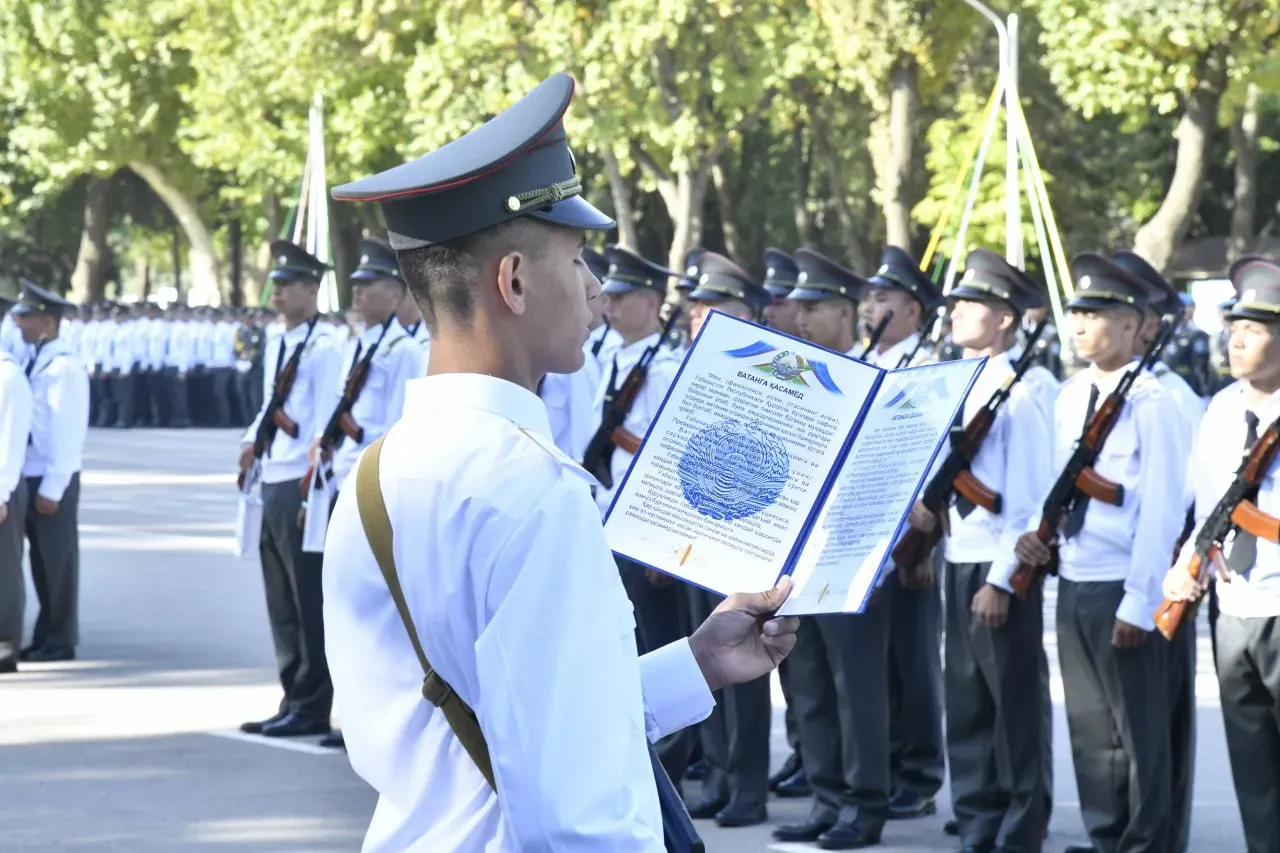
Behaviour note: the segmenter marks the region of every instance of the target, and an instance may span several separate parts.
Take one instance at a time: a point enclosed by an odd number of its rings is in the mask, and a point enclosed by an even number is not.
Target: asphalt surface
[[[191,851],[201,853],[358,851],[376,796],[351,770],[343,753],[315,747],[313,738],[281,743],[238,734],[238,724],[274,713],[278,692],[258,564],[232,555],[235,492],[232,473],[239,433],[230,431],[91,431],[86,454],[81,507],[81,641],[76,662],[28,666],[17,675],[0,677],[0,853],[47,851]],[[1225,750],[1208,642],[1200,640],[1198,769],[1192,850],[1225,853],[1244,849]],[[1058,719],[1055,731],[1055,809],[1047,851],[1084,841],[1056,672],[1056,649],[1051,648]],[[949,814],[949,796],[944,788],[934,817],[888,824],[880,850],[890,853],[956,849],[941,827]],[[811,846],[773,844],[769,826],[725,830],[700,822],[709,852],[813,850]],[[800,820],[808,813],[808,800],[771,802],[770,823]],[[774,750],[776,763],[785,755],[781,710],[775,713]],[[28,631],[34,616],[34,592],[28,591]]]

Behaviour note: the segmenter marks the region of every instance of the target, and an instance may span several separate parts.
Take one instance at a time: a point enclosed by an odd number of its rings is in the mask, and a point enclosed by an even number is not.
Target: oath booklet
[[[704,324],[616,494],[604,525],[614,553],[722,595],[770,589],[785,573],[793,576],[794,588],[779,614],[861,613],[890,561],[889,553],[957,415],[986,359],[963,360],[890,371],[715,311]]]

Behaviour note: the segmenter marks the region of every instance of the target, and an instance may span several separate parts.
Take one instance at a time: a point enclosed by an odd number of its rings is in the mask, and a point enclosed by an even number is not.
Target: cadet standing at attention
[[[944,768],[942,718],[941,632],[942,628],[940,585],[925,589],[907,589],[897,577],[886,584],[892,612],[889,654],[889,700],[890,704],[892,795],[889,815],[897,820],[935,813],[934,796],[941,787]],[[937,289],[907,252],[890,245],[883,252],[881,265],[869,283],[863,303],[863,324],[869,332],[879,326],[888,311],[894,312],[874,351],[866,356],[865,361],[887,370],[896,369],[902,359],[914,351],[920,339],[922,321],[941,299]]]
[[[700,800],[690,804],[689,811],[695,819],[713,819],[722,827],[744,827],[764,822],[767,818],[771,710],[770,679],[766,676],[723,689],[711,716],[698,726],[698,735],[708,767]],[[734,262],[718,254],[706,252],[699,261],[698,287],[688,294],[691,318],[690,335],[695,338],[712,309],[757,323],[765,306],[771,301],[770,295]],[[725,598],[693,585],[685,585],[692,625],[701,624]]]
[[[262,520],[260,554],[267,605],[283,694],[277,713],[266,720],[243,723],[241,731],[272,737],[324,734],[329,732],[332,689],[325,656],[321,590],[322,555],[303,552],[299,519],[310,444],[331,410],[340,378],[342,352],[331,325],[322,322],[317,310],[317,293],[327,266],[301,248],[282,240],[272,244],[272,305],[284,319],[284,329],[268,338],[266,350],[264,405],[244,436],[238,465],[242,476],[257,462],[261,462]]]
[[[560,121],[572,95],[572,77],[559,73],[491,122],[418,161],[334,191],[337,199],[380,201],[401,268],[432,329],[431,374],[411,383],[404,418],[361,457],[355,490],[343,490],[330,527],[326,553],[325,608],[337,695],[352,765],[380,794],[364,851],[521,850],[663,851],[661,791],[670,805],[675,795],[666,776],[654,773],[646,743],[706,717],[716,688],[762,677],[794,643],[795,619],[769,619],[791,587],[731,598],[691,637],[638,657],[631,615],[590,491],[592,478],[552,442],[545,408],[533,391],[544,374],[579,370],[592,316],[586,301],[599,285],[581,259],[585,231],[609,229],[614,223],[585,201]]]
[[[1280,707],[1280,544],[1238,529],[1224,549],[1228,574],[1218,586],[1219,613],[1215,626],[1221,705],[1229,757],[1248,853],[1272,853],[1280,849],[1280,719],[1275,710]],[[1213,397],[1206,412],[1187,475],[1195,494],[1196,527],[1164,582],[1165,594],[1175,600],[1196,599],[1217,576],[1212,566],[1201,566],[1198,580],[1192,580],[1187,567],[1197,551],[1196,539],[1207,519],[1228,491],[1242,462],[1280,415],[1280,265],[1258,258],[1243,258],[1234,264],[1229,274],[1241,298],[1227,314],[1231,376],[1239,380]],[[1261,485],[1255,496],[1243,495],[1274,520],[1280,513],[1275,460],[1262,473]],[[1194,610],[1178,632],[1188,632],[1194,618]]]
[[[1117,505],[1083,496],[1072,505],[1060,530],[1057,632],[1069,730],[1082,813],[1093,846],[1067,848],[1075,853],[1098,850],[1166,851],[1172,849],[1167,645],[1154,631],[1153,615],[1161,597],[1159,588],[1184,521],[1183,484],[1191,432],[1173,400],[1151,373],[1138,374],[1094,466],[1097,475],[1120,486]],[[1135,369],[1134,339],[1141,331],[1147,302],[1163,295],[1102,255],[1087,253],[1071,262],[1078,289],[1067,306],[1074,320],[1073,348],[1090,365],[1062,384],[1055,407],[1054,471],[1063,471],[1083,430],[1126,374]],[[1052,554],[1033,529],[1019,538],[1014,559],[1031,566],[1046,566]],[[1040,526],[1038,512],[1028,527]]]
[[[796,649],[788,664],[804,770],[815,799],[806,821],[777,827],[773,837],[779,841],[816,842],[825,850],[858,849],[878,844],[887,818],[890,793],[888,672],[889,598],[882,593],[873,596],[862,614],[801,617]],[[801,247],[794,255],[800,271],[789,299],[799,303],[798,324],[804,339],[833,351],[857,357],[863,349],[855,346],[859,294],[867,284],[862,278],[818,253]]]
[[[23,574],[24,534],[27,494],[22,472],[33,415],[33,400],[30,386],[19,361],[8,349],[0,348],[0,675],[16,672],[21,648],[25,586]],[[14,303],[10,299],[0,296],[0,316],[5,316]]]
[[[25,342],[30,348],[24,371],[31,385],[33,405],[30,440],[27,444],[22,471],[26,490],[25,532],[29,545],[32,579],[40,606],[30,645],[21,651],[21,660],[33,662],[72,661],[79,638],[78,625],[79,555],[78,514],[83,447],[87,436],[89,405],[89,381],[83,361],[60,336],[60,320],[73,304],[24,279],[20,299],[12,310]]]

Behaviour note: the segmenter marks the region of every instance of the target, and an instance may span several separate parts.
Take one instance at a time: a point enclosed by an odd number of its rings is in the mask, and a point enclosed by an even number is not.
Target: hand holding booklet
[[[784,573],[793,576],[794,589],[779,614],[861,613],[890,561],[889,553],[939,451],[985,360],[973,359],[889,371],[716,311],[704,324],[616,494],[604,524],[612,550],[636,562],[720,594],[770,589]]]

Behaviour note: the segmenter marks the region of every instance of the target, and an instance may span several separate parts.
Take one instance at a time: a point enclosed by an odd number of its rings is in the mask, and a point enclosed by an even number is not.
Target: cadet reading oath
[[[579,370],[591,320],[588,298],[600,286],[581,258],[586,231],[608,229],[614,223],[585,201],[561,122],[573,91],[572,78],[561,73],[472,133],[414,162],[334,191],[339,200],[380,201],[404,275],[432,330],[430,374],[410,383],[404,418],[359,461],[356,488],[342,491],[329,528],[325,570],[325,616],[337,697],[352,765],[381,794],[364,851],[525,850],[663,851],[658,785],[674,796],[665,775],[655,778],[646,743],[708,715],[712,689],[761,677],[794,643],[795,619],[767,619],[789,590],[789,581],[767,594],[730,597],[694,635],[638,657],[632,617],[591,493],[592,477],[553,444],[545,407],[533,391],[545,373]]]

